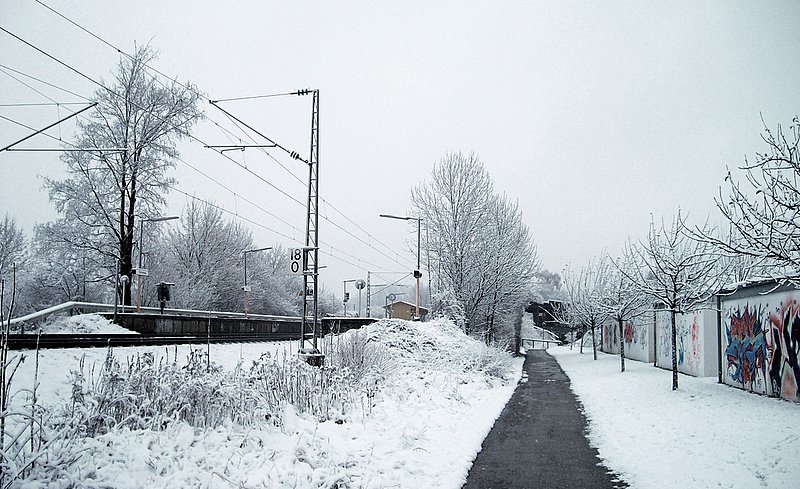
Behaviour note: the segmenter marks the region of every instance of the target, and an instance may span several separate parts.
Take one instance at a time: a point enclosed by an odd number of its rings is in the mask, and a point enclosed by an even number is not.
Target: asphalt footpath
[[[523,378],[484,442],[462,489],[489,489],[532,488],[607,489],[629,487],[599,461],[597,450],[591,447],[586,437],[586,421],[579,402],[570,389],[569,379],[552,356],[542,350],[528,350],[523,368]]]

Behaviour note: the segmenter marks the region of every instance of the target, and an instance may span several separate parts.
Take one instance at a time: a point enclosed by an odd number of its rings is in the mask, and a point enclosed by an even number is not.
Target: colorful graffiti
[[[800,400],[798,393],[798,382],[800,378],[800,366],[797,361],[800,353],[800,307],[795,299],[788,298],[780,307],[778,314],[769,314],[769,320],[771,327],[771,332],[769,346],[770,354],[769,376],[773,394],[792,400]]]
[[[727,371],[732,380],[741,384],[743,388],[757,392],[766,393],[766,369],[768,354],[766,336],[762,324],[760,311],[752,311],[750,305],[746,304],[743,311],[739,309],[731,312],[730,321],[726,328],[726,332],[728,343],[725,352],[727,363]]]
[[[634,326],[631,322],[626,322],[624,325],[624,336],[625,342],[630,344],[635,341]]]
[[[687,342],[690,346],[689,351],[681,354],[680,363],[686,362],[691,369],[698,372],[702,366],[702,357],[700,333],[700,327],[698,323],[698,313],[692,314],[692,324],[688,328],[688,333],[684,327],[681,336],[681,348]]]

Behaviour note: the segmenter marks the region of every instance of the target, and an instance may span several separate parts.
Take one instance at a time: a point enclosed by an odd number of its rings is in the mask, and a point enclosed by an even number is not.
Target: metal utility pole
[[[421,224],[422,218],[409,216],[398,216],[386,214],[380,214],[380,217],[401,220],[417,220],[417,261],[416,268],[413,272],[413,275],[416,280],[415,320],[420,320],[420,308],[419,304],[420,300],[420,279],[422,276],[420,269],[420,258],[421,236]]]
[[[306,237],[303,262],[304,292],[303,314],[301,328],[301,349],[305,343],[305,332],[309,329],[308,324],[312,320],[312,348],[317,352],[318,322],[318,253],[319,249],[318,234],[319,217],[318,213],[319,193],[319,177],[318,173],[319,153],[319,90],[298,90],[297,95],[312,94],[312,110],[310,156],[308,163],[308,191],[306,225]]]
[[[370,278],[371,272],[367,271],[366,289],[367,289],[365,318],[366,317],[371,317],[370,314],[371,301],[370,284]]]

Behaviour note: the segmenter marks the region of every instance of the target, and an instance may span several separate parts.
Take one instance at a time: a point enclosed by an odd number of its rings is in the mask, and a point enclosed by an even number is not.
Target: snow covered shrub
[[[350,330],[343,334],[326,338],[325,346],[326,362],[339,368],[348,370],[353,374],[355,382],[360,383],[366,380],[383,377],[392,365],[391,354],[385,346],[370,338],[369,334],[364,330]]]
[[[248,378],[248,383],[258,400],[260,409],[264,410],[271,415],[281,412],[286,404],[292,404],[298,412],[311,414],[319,420],[323,421],[337,417],[348,411],[353,402],[353,375],[349,370],[333,366],[314,367],[296,358],[288,358],[284,355],[280,360],[266,352],[257,360],[253,361]]]
[[[450,321],[463,331],[466,327],[467,319],[466,313],[462,303],[451,290],[445,290],[433,294],[431,298],[432,303],[431,306],[432,317],[435,319],[442,319]]]
[[[509,370],[513,365],[513,359],[505,349],[501,350],[496,348],[486,348],[476,352],[471,358],[474,361],[473,366],[475,370],[481,371],[488,376],[502,378]]]
[[[201,350],[192,350],[185,366],[180,366],[175,359],[155,363],[153,355],[147,353],[129,359],[124,365],[114,358],[110,349],[107,358],[96,379],[85,384],[83,372],[73,372],[73,384],[72,415],[78,417],[86,435],[91,436],[106,432],[113,427],[161,430],[175,420],[182,420],[195,427],[216,427],[226,421],[249,422],[256,413],[255,399],[246,391],[238,388],[238,370],[227,374],[208,360],[207,354]]]
[[[465,375],[475,371],[480,371],[490,377],[503,377],[513,365],[512,355],[506,351],[488,346],[483,342],[467,335],[451,321],[442,319],[426,322],[412,322],[394,319],[380,321],[364,329],[373,341],[380,342],[399,363],[409,368],[422,369],[440,374]]]

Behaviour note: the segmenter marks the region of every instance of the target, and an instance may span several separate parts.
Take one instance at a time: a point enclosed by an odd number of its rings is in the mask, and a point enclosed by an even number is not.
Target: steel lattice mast
[[[319,252],[318,231],[319,217],[318,213],[319,191],[318,167],[319,161],[319,90],[312,90],[312,110],[310,156],[308,162],[308,192],[306,226],[306,237],[303,262],[304,291],[303,317],[301,326],[302,344],[306,343],[305,332],[309,330],[313,331],[312,343],[314,350],[317,350],[317,338],[319,333],[318,322],[318,260]],[[312,320],[312,325],[309,329],[308,322]]]

